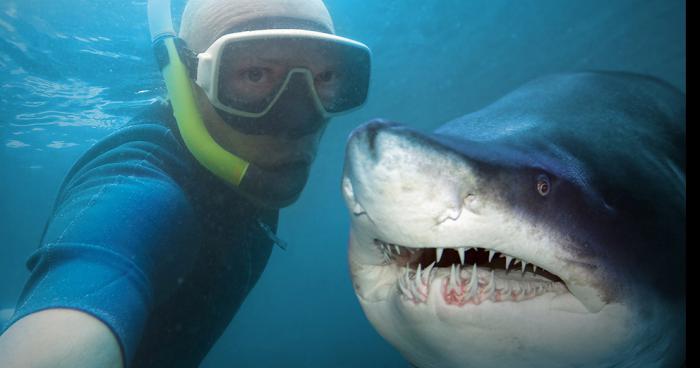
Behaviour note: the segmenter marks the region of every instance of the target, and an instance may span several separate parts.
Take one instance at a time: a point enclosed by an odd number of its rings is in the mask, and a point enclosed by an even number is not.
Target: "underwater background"
[[[372,79],[369,100],[364,108],[332,120],[326,132],[308,184],[298,202],[281,211],[278,236],[288,242],[287,251],[275,248],[264,274],[201,367],[408,367],[402,356],[380,337],[366,320],[352,289],[347,262],[348,215],[340,191],[345,141],[353,128],[376,116],[398,121],[423,130],[432,130],[446,121],[482,107],[525,82],[548,73],[597,69],[633,71],[660,77],[686,92],[686,4],[677,0],[584,0],[578,1],[556,0],[326,0],[339,35],[365,42],[373,51]],[[121,126],[145,106],[163,97],[165,90],[151,51],[146,18],[146,1],[106,0],[0,0],[0,309],[13,307],[29,274],[23,263],[37,246],[61,181],[75,160],[95,142]],[[174,14],[178,19],[185,0],[173,0]]]

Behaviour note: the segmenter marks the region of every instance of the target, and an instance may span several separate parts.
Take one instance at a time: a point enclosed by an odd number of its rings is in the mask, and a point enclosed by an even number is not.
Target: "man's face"
[[[311,165],[316,155],[321,137],[331,116],[347,112],[360,106],[366,98],[369,78],[369,49],[356,41],[316,31],[297,29],[265,29],[257,31],[228,33],[218,38],[200,57],[199,71],[197,77],[197,88],[198,102],[207,129],[215,141],[224,149],[250,163],[250,179],[246,184],[258,188],[258,192],[244,191],[250,198],[270,207],[278,207],[293,203],[303,189],[308,179]]]
[[[309,167],[315,158],[320,140],[324,132],[328,120],[323,120],[317,129],[308,134],[298,136],[291,136],[284,134],[275,135],[253,134],[242,133],[228,125],[214,109],[203,92],[198,88],[199,105],[203,112],[205,124],[213,137],[219,145],[247,161],[266,169],[273,168],[283,165],[302,163]]]
[[[195,86],[197,92],[199,105],[205,125],[212,136],[221,147],[247,161],[265,170],[272,170],[290,179],[274,184],[288,186],[292,188],[302,188],[308,178],[311,165],[315,158],[321,138],[329,119],[321,119],[315,111],[295,111],[287,115],[282,111],[275,111],[272,116],[282,120],[277,124],[285,124],[285,120],[290,119],[288,126],[304,125],[308,123],[298,121],[307,118],[320,120],[307,124],[315,127],[309,133],[300,135],[295,133],[293,129],[276,135],[260,134],[247,134],[235,129],[221,117],[211,104],[206,95],[199,87]],[[264,203],[264,198],[258,199]]]
[[[207,113],[206,124],[216,141],[226,149],[248,161],[266,169],[287,165],[309,166],[315,157],[320,139],[325,129],[328,119],[323,118],[315,103],[335,100],[343,76],[339,71],[342,60],[312,44],[304,43],[289,45],[289,40],[280,45],[272,43],[250,43],[233,49],[222,58],[220,69],[219,95],[231,106],[246,111],[258,111],[253,106],[272,106],[266,114],[256,118],[242,117],[215,110],[200,93],[200,104]],[[290,71],[298,68],[309,70],[309,75],[295,73],[291,78]]]

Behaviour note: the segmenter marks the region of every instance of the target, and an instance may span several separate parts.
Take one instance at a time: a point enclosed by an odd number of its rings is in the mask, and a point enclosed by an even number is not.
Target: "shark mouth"
[[[550,272],[536,265],[494,250],[474,247],[443,248],[439,247],[417,248],[388,243],[379,239],[374,239],[374,244],[384,257],[384,265],[394,265],[399,271],[397,289],[402,298],[415,304],[427,303],[433,289],[438,289],[445,303],[453,306],[478,305],[485,301],[496,302],[518,302],[532,299],[547,293],[565,294],[569,292],[562,279]]]

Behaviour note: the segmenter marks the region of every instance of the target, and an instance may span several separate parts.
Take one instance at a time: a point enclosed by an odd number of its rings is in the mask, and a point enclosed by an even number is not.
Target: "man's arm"
[[[108,327],[100,321],[87,313],[70,309],[48,309],[28,315],[14,323],[0,338],[0,367],[12,368],[17,367],[55,368],[70,367],[78,368],[89,367],[123,368],[120,348],[116,338]]]
[[[175,136],[167,128],[157,124],[144,123],[123,128],[94,145],[72,168],[59,193],[54,211],[48,222],[39,248],[34,251],[27,262],[30,273],[7,331],[0,331],[0,367],[123,367],[135,356],[152,306],[169,295],[178,285],[178,279],[187,272],[198,248],[191,246],[196,227],[193,209],[186,194],[175,178],[188,178],[189,170]]]

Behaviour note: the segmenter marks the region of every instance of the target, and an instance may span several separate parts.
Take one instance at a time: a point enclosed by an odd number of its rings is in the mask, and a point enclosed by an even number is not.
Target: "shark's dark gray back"
[[[483,109],[447,123],[435,131],[436,135],[451,142],[450,146],[463,150],[467,156],[477,154],[475,150],[469,151],[468,146],[484,147],[503,154],[489,154],[492,162],[504,165],[519,164],[540,167],[581,186],[584,191],[596,196],[612,214],[621,234],[628,237],[629,246],[638,247],[634,262],[642,262],[667,259],[665,266],[683,270],[685,234],[685,95],[670,85],[653,77],[621,72],[586,72],[547,76],[527,84]]]
[[[613,72],[592,72],[546,76],[527,84],[483,109],[447,123],[435,132],[464,139],[506,145],[526,151],[547,149],[570,153],[585,163],[592,176],[599,170],[604,170],[600,174],[610,178],[622,174],[615,164],[631,165],[641,172],[658,174],[658,170],[668,165],[673,165],[681,172],[685,173],[685,95],[666,83],[651,77],[631,73]]]

